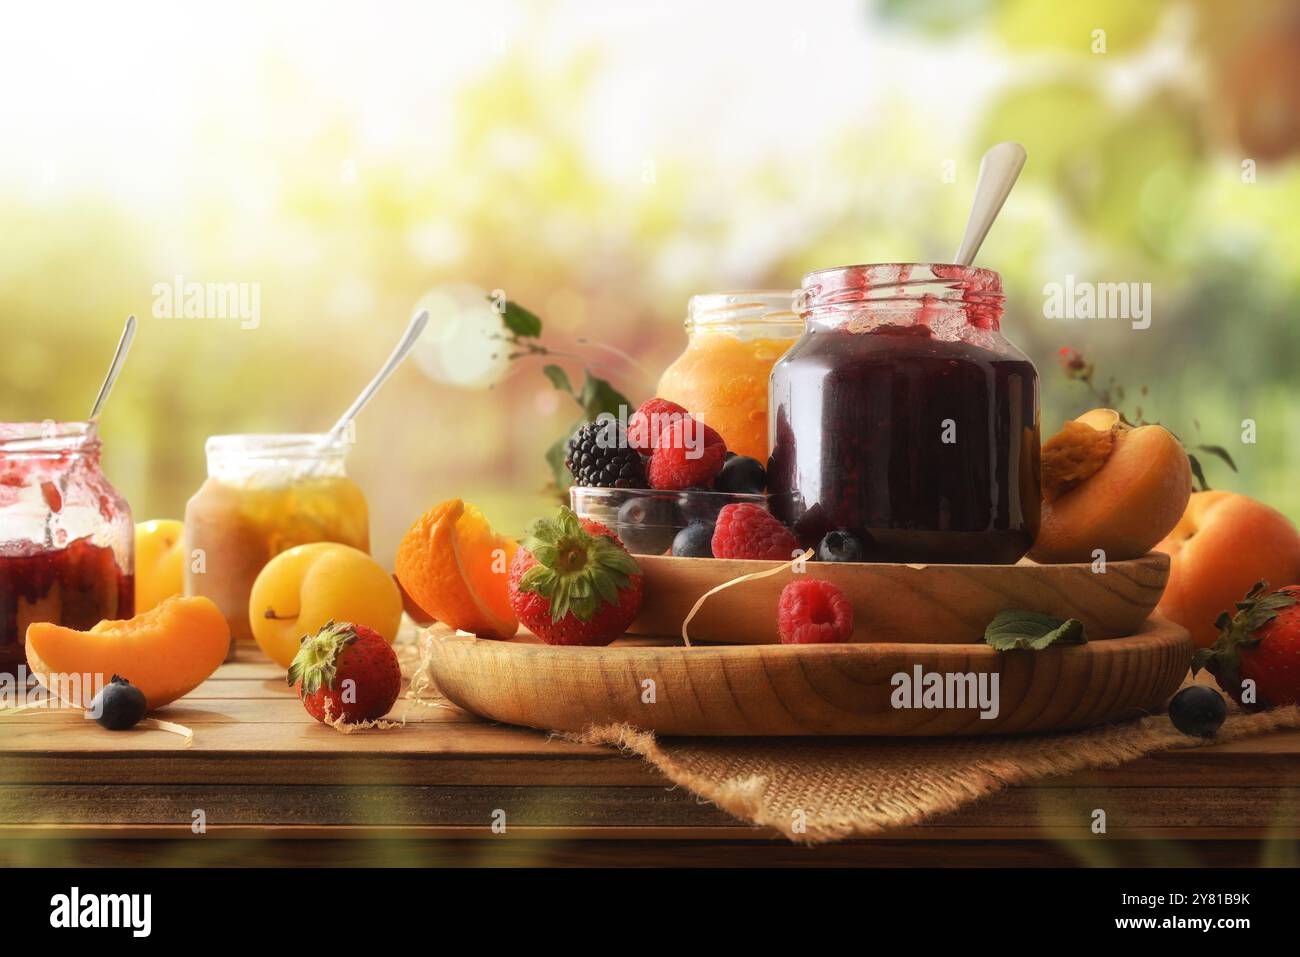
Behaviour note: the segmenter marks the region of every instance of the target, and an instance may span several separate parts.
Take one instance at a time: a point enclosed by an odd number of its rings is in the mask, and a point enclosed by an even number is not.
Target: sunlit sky
[[[581,121],[597,166],[614,182],[639,180],[646,162],[670,153],[706,151],[710,161],[817,149],[820,137],[901,97],[932,122],[937,138],[959,143],[975,103],[1004,77],[995,50],[969,38],[939,47],[869,25],[868,8],[859,0],[841,0],[793,5],[714,3],[602,4],[588,3],[289,3],[25,5],[7,10],[0,60],[0,138],[6,145],[0,160],[5,191],[22,193],[98,191],[123,202],[164,203],[210,184],[195,181],[214,156],[236,167],[218,178],[224,187],[254,203],[259,181],[271,177],[270,157],[227,153],[230,144],[308,136],[320,124],[346,116],[357,138],[350,156],[320,158],[331,166],[405,148],[417,159],[445,142],[456,85],[497,60],[520,52],[561,63],[583,48],[599,48],[600,92]],[[281,109],[287,95],[299,109]]]

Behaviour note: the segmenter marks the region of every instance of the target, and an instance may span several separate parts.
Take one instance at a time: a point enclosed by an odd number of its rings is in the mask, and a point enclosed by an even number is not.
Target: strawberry
[[[555,519],[539,519],[530,526],[512,562],[509,577],[509,603],[522,624],[549,645],[605,645],[622,635],[635,617],[643,598],[643,578],[639,566],[612,531],[598,522],[582,519],[567,508],[561,508]]]
[[[330,620],[315,635],[305,637],[288,670],[288,684],[294,685],[308,713],[319,721],[326,721],[326,705],[330,721],[358,722],[381,718],[391,709],[400,692],[401,674],[397,656],[386,640],[370,628],[345,622],[337,623]]]
[[[1223,691],[1249,711],[1300,703],[1300,586],[1292,585],[1270,593],[1266,581],[1255,584],[1242,602],[1236,602],[1237,614],[1222,613],[1215,623],[1221,633],[1212,647],[1199,650],[1193,658],[1192,670],[1194,674],[1203,667],[1210,671]],[[1253,682],[1254,695],[1243,701],[1245,682]]]

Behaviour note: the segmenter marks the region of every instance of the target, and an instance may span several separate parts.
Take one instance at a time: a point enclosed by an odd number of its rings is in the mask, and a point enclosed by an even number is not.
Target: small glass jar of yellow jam
[[[692,296],[685,325],[688,337],[687,349],[663,372],[656,394],[679,404],[720,433],[730,450],[766,463],[770,449],[768,430],[768,393],[771,368],[803,332],[803,322],[795,311],[793,291],[759,290]]]
[[[238,641],[252,641],[248,611],[249,595],[254,582],[264,565],[279,553],[298,545],[321,541],[338,542],[369,552],[368,506],[361,490],[345,473],[346,443],[329,444],[325,435],[314,434],[212,436],[206,444],[208,478],[187,504],[185,513],[186,595],[203,595],[213,600],[231,625],[232,654]]]

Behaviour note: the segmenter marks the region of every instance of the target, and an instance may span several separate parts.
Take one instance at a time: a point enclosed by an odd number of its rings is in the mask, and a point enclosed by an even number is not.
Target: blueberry
[[[693,522],[678,532],[672,543],[672,555],[679,557],[702,557],[709,558],[713,557],[711,542],[715,528],[713,524],[701,522]]]
[[[1203,685],[1192,685],[1178,692],[1169,703],[1169,717],[1176,728],[1187,735],[1208,738],[1213,737],[1226,718],[1227,707],[1222,695],[1213,689]]]
[[[861,541],[850,532],[842,530],[828,532],[822,539],[817,550],[817,557],[819,561],[834,562],[859,562],[863,560],[864,550]]]
[[[670,546],[679,523],[677,507],[671,497],[640,496],[627,499],[618,510],[616,533],[630,552],[638,554],[663,554]]]
[[[91,712],[98,724],[109,730],[123,730],[131,728],[143,718],[147,710],[147,702],[142,692],[123,678],[113,674],[110,682],[91,701]]]
[[[718,491],[723,492],[753,494],[761,494],[766,490],[767,476],[763,465],[756,459],[745,456],[737,456],[726,461],[715,480],[715,486]]]
[[[678,505],[682,519],[685,523],[698,522],[711,523],[715,521],[718,513],[726,500],[721,498],[708,489],[700,487],[690,487],[679,494]]]

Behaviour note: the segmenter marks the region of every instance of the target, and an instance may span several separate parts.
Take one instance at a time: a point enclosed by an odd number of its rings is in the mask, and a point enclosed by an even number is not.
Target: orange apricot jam
[[[325,445],[324,435],[217,435],[207,441],[208,478],[187,504],[185,516],[185,594],[207,596],[219,607],[231,627],[232,655],[237,644],[252,641],[248,607],[251,588],[264,565],[281,552],[298,545],[320,542],[338,542],[369,552],[369,520],[366,499],[358,486],[344,474],[345,445]]]
[[[729,449],[741,455],[751,456],[766,464],[770,448],[768,429],[768,383],[772,367],[802,333],[803,324],[793,307],[793,292],[768,290],[699,295],[691,298],[685,327],[689,338],[685,351],[663,372],[656,394],[681,405],[721,434]]]

